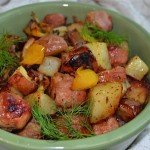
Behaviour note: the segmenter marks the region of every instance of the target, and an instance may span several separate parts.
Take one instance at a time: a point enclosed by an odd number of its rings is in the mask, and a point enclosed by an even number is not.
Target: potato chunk
[[[54,100],[46,94],[44,92],[44,88],[43,86],[39,86],[38,90],[36,92],[29,95],[25,97],[25,100],[31,105],[29,106],[34,106],[37,102],[38,107],[43,111],[44,111],[45,114],[47,114],[51,115],[56,113],[56,105]]]
[[[119,104],[120,99],[122,95],[122,84],[118,82],[108,82],[106,83],[101,83],[91,89],[88,96],[90,107],[90,111],[91,115],[90,120],[91,123],[96,123],[101,120],[106,118],[114,114],[115,111]]]
[[[107,69],[111,69],[111,65],[108,52],[107,45],[106,43],[102,42],[92,42],[94,43],[89,43],[85,45],[91,50],[91,51],[95,57],[97,61],[98,65],[99,66],[104,69],[109,70]]]
[[[141,80],[147,73],[149,69],[148,67],[139,56],[134,56],[128,63],[126,66],[126,74],[134,78],[134,79]]]

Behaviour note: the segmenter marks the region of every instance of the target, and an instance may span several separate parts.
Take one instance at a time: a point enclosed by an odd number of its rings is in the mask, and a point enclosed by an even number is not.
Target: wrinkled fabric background
[[[84,2],[93,4],[97,4],[112,10],[115,11],[116,11],[128,17],[133,20],[140,25],[146,30],[150,33],[150,0],[67,0],[69,1],[80,2]],[[129,150],[150,150],[150,124],[139,136],[134,142],[128,149]],[[57,1],[55,0],[10,0],[6,5],[4,1],[8,1],[6,0],[0,0],[0,5],[3,4],[5,5],[1,6],[0,7],[0,13],[4,12],[11,9],[24,5],[34,3],[48,1]],[[5,150],[1,148],[0,148],[0,150]],[[64,1],[66,0],[62,0]]]

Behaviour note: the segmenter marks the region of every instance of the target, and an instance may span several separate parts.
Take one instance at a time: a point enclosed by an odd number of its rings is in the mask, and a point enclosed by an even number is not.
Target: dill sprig
[[[55,116],[56,117],[45,115],[41,109],[39,109],[37,105],[34,105],[32,111],[33,116],[37,121],[40,124],[43,136],[48,139],[57,140],[62,140],[75,139],[79,139],[93,136],[94,134],[90,127],[88,123],[89,111],[88,106],[86,105],[76,107],[72,108],[69,112],[67,109],[63,111],[59,109],[58,110]],[[89,133],[82,133],[77,129],[73,127],[74,125],[73,121],[72,123],[72,119],[73,115],[75,118],[75,115],[84,115],[86,119],[83,121],[83,125]],[[65,133],[61,132],[61,129],[68,130]]]
[[[10,39],[8,34],[3,34],[1,35],[0,36],[0,76],[2,76],[6,69],[10,68],[15,67],[18,65],[18,60],[15,54],[11,55],[11,49],[13,45],[18,43],[20,40],[20,38],[16,39],[11,38],[10,36]]]
[[[61,139],[61,136],[59,136],[60,134],[58,129],[54,123],[52,117],[48,116],[44,114],[43,110],[39,109],[38,105],[35,104],[32,109],[32,114],[33,116],[40,125],[42,132],[43,136],[45,136],[51,139]]]
[[[96,26],[92,24],[88,23],[85,23],[82,29],[81,34],[84,39],[89,42],[100,41],[107,42],[105,43],[111,44],[118,45],[127,40],[126,39],[126,38],[119,35],[111,31],[112,32],[107,32],[103,30],[101,30]]]

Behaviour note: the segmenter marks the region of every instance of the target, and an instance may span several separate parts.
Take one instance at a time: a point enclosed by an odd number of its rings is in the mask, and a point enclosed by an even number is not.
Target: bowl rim
[[[110,145],[117,144],[119,140],[121,142],[127,139],[128,139],[128,137],[136,135],[138,132],[138,134],[148,125],[150,121],[150,116],[149,118],[148,114],[150,110],[150,103],[147,104],[147,105],[141,113],[133,120],[127,123],[123,126],[118,128],[118,129],[105,134],[91,137],[83,139],[75,140],[59,141],[48,141],[44,140],[30,139],[25,137],[21,137],[16,135],[0,129],[0,143],[4,144],[5,142],[9,145],[16,146],[14,147],[20,148],[47,149],[66,149],[71,150],[72,148],[77,150],[78,149],[86,149],[88,144],[88,148],[96,148],[100,147],[105,148],[109,143],[109,147]],[[123,18],[132,24],[137,28],[148,38],[150,38],[150,34],[142,27],[136,23],[132,20],[118,13],[103,7],[97,5],[78,2],[64,1],[51,1],[49,2],[43,2],[30,4],[15,8],[11,10],[4,12],[0,14],[0,20],[6,17],[12,13],[15,13],[21,10],[23,10],[29,7],[45,5],[58,5],[63,7],[63,4],[68,4],[68,7],[73,6],[77,6],[81,5],[85,7],[87,7],[105,10],[109,12],[114,15],[116,15]],[[127,133],[129,134],[124,135],[124,131],[131,131]],[[74,147],[71,146],[74,145]],[[136,124],[137,126],[134,125]]]

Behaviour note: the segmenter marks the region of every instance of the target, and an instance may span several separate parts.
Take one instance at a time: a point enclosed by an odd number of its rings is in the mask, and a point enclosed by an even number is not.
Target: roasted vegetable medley
[[[5,33],[0,35],[0,128],[17,135],[36,139],[55,140],[63,140],[84,138],[106,133],[116,129],[122,126],[133,119],[143,110],[145,105],[148,103],[147,98],[149,95],[149,82],[146,78],[149,69],[146,63],[137,55],[133,56],[129,59],[129,52],[133,50],[128,46],[128,38],[117,34],[112,31],[113,27],[112,17],[107,12],[99,10],[87,12],[84,22],[73,15],[71,23],[67,21],[67,17],[60,13],[53,13],[45,15],[41,22],[33,11],[30,19],[23,30],[26,36],[24,37],[17,35]]]

